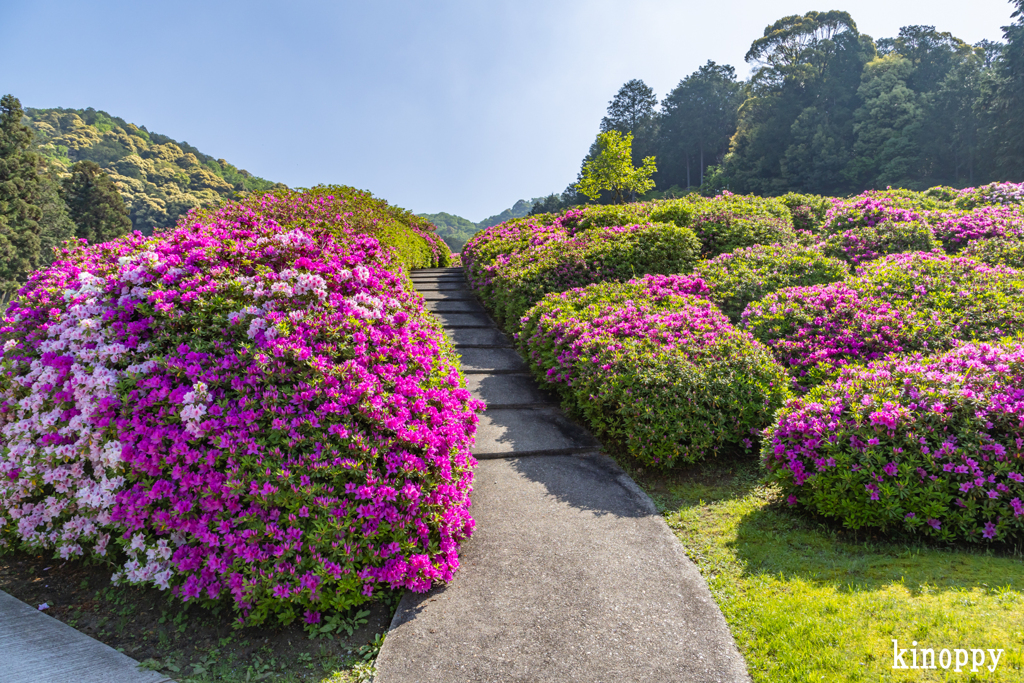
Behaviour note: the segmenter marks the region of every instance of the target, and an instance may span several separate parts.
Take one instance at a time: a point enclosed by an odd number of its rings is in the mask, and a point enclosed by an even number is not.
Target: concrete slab
[[[517,456],[577,453],[600,448],[599,442],[582,427],[569,420],[560,409],[553,407],[492,408],[485,411],[478,422],[475,442],[472,452],[477,459],[504,458]]]
[[[532,377],[526,374],[465,374],[466,385],[473,398],[484,401],[487,405],[489,410],[499,408],[552,405],[556,398],[542,391]]]
[[[376,683],[713,683],[742,683],[750,679],[724,620],[699,573],[648,498],[605,456],[553,456],[482,461],[476,470],[472,509],[477,528],[460,552],[461,568],[449,585],[424,594],[405,593],[378,658]]]
[[[431,281],[427,282],[415,282],[413,283],[416,290],[421,292],[438,291],[452,291],[461,290],[470,291],[468,284],[464,281],[452,281],[448,282],[442,281]]]
[[[446,328],[445,332],[458,349],[477,347],[511,347],[511,343],[508,337],[492,326],[491,328]]]
[[[482,305],[474,299],[463,299],[461,300],[444,300],[440,301],[432,300],[426,302],[426,308],[431,311],[438,312],[457,312],[484,313],[486,312]]]
[[[435,312],[435,317],[439,318],[446,329],[455,328],[464,328],[468,327],[473,328],[493,328],[494,324],[489,317],[484,313],[455,313]]]
[[[522,373],[528,370],[527,365],[514,348],[464,348],[457,350],[461,357],[461,365],[464,373],[491,373],[495,374],[515,372]]]
[[[444,301],[467,300],[477,301],[476,297],[469,289],[464,290],[428,291],[419,292],[425,301]]]
[[[0,590],[0,658],[0,682],[10,683],[174,683],[159,672],[139,669],[138,662],[7,594]]]

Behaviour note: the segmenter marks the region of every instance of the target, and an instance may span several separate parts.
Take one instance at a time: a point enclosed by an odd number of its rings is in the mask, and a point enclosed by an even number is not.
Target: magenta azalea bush
[[[618,443],[642,462],[662,469],[707,458],[727,447],[750,447],[787,396],[787,377],[765,348],[733,326],[715,306],[704,298],[707,289],[699,279],[677,276],[643,278],[624,283],[601,283],[547,296],[526,314],[517,342],[537,378],[559,391],[570,411],[582,416],[598,435]]]
[[[1024,353],[1024,344],[995,345],[982,343],[965,345],[935,357],[907,356],[844,371],[838,380],[789,401],[767,433],[762,450],[763,462],[772,479],[781,485],[790,505],[800,505],[852,528],[900,529],[945,541],[960,540],[986,542],[1024,539]]]
[[[1012,236],[1019,238],[1024,234],[1024,214],[1018,206],[983,206],[970,211],[941,211],[929,212],[928,219],[936,237],[940,240],[944,249],[950,253],[956,253],[975,240]]]
[[[998,237],[987,239],[980,239],[970,242],[959,255],[981,261],[992,266],[1002,266],[1018,270],[1024,270],[1024,238],[1015,236],[1011,237]]]
[[[995,182],[984,186],[975,188],[967,188],[959,192],[954,202],[955,207],[963,209],[972,209],[979,206],[1016,205],[1024,204],[1024,183],[1000,182]]]
[[[914,252],[892,255],[859,268],[856,277],[833,285],[783,289],[749,305],[743,316],[743,326],[770,349],[789,372],[798,388],[808,388],[835,376],[842,367],[915,351],[941,351],[971,340],[995,340],[1024,331],[1024,275],[1012,269],[988,266],[976,260],[937,253]]]
[[[103,557],[117,566],[116,579],[170,589],[183,600],[230,600],[243,623],[301,618],[313,625],[325,610],[347,609],[368,600],[379,586],[420,591],[451,578],[458,565],[458,546],[474,529],[468,510],[474,461],[469,451],[480,406],[464,388],[452,349],[403,276],[397,250],[382,246],[351,203],[322,191],[256,197],[183,221],[178,227],[147,240],[137,233],[107,244],[71,247],[49,269],[36,273],[5,312],[1,331],[3,374],[0,384],[0,539],[67,557]]]

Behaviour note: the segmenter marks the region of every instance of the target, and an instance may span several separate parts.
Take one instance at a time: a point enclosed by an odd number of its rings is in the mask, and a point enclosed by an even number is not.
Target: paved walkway
[[[457,346],[471,392],[489,404],[480,422],[474,453],[478,459],[472,511],[477,524],[473,537],[462,546],[460,571],[449,585],[421,595],[405,594],[377,662],[377,683],[587,682],[594,683],[749,681],[744,662],[704,581],[646,495],[612,460],[601,454],[594,438],[567,418],[532,381],[522,361],[473,296],[460,269],[433,269],[413,272],[413,279]]]
[[[138,663],[127,656],[57,620],[5,593],[0,590],[0,683],[162,683],[172,681],[158,672],[138,669]]]

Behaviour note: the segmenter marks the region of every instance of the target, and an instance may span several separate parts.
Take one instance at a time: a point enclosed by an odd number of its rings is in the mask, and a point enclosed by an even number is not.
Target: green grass
[[[730,627],[754,681],[776,683],[795,681],[1023,681],[1024,671],[1024,562],[1019,549],[1005,548],[996,553],[978,548],[945,548],[923,545],[914,541],[858,535],[786,508],[775,487],[762,484],[756,464],[726,461],[696,467],[666,476],[632,472],[656,501],[669,524],[705,578]],[[993,674],[985,667],[972,674],[970,663],[962,670],[893,670],[893,639],[898,639],[909,667],[911,642],[918,641],[918,648],[953,649],[989,648],[1005,650]]]

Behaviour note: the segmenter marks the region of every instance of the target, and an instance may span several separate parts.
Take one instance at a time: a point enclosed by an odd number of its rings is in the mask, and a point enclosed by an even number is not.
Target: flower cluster
[[[838,379],[786,404],[763,442],[762,459],[772,478],[782,485],[790,505],[800,504],[853,528],[902,529],[943,540],[994,541],[1024,538],[1024,345],[996,345],[969,344],[934,357],[907,356],[844,371]]]
[[[768,351],[746,334],[736,330],[715,306],[705,299],[707,289],[697,277],[649,277],[622,283],[606,282],[549,295],[526,314],[517,342],[537,378],[555,388],[573,411],[583,416],[599,436],[621,443],[626,450],[645,463],[662,468],[711,456],[726,446],[749,447],[787,395],[787,378]]]
[[[1019,239],[1024,233],[1024,214],[1019,206],[983,206],[969,211],[961,210],[933,211],[927,213],[927,220],[946,251],[952,253],[959,251],[974,240],[1012,236]]]
[[[368,221],[350,201],[323,190],[260,196],[200,214],[149,240],[137,233],[108,244],[70,247],[51,267],[34,275],[3,315],[0,414],[4,446],[0,460],[0,539],[61,554],[105,556],[118,567],[117,579],[169,588],[184,600],[231,600],[243,621],[318,619],[322,610],[344,609],[369,599],[377,585],[423,591],[458,569],[458,545],[474,528],[468,511],[474,461],[469,451],[480,406],[464,388],[451,347],[401,273],[403,250],[377,240],[396,224]]]
[[[967,188],[960,191],[954,201],[955,207],[963,209],[972,209],[979,206],[1006,205],[1017,205],[1024,204],[1024,183],[1000,182],[995,182],[978,188]]]

